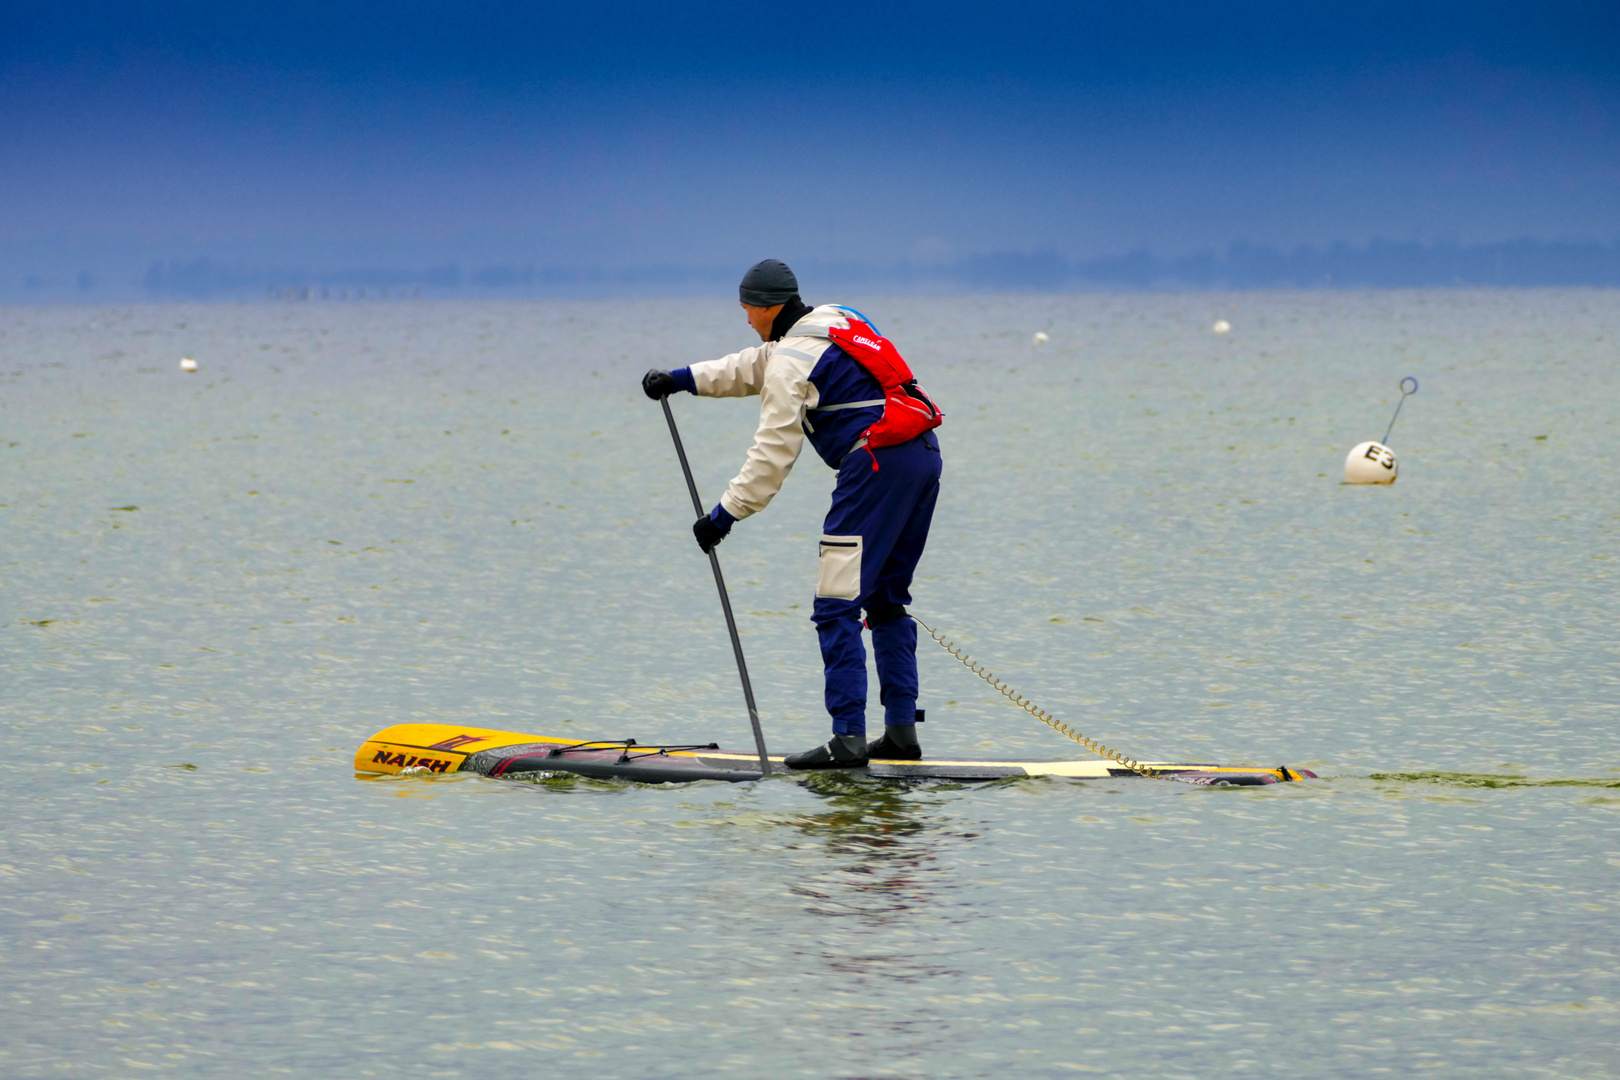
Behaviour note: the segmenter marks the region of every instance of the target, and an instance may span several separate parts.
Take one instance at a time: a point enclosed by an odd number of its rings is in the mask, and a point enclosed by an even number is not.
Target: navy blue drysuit
[[[905,444],[869,451],[863,447],[844,458],[823,530],[828,537],[861,537],[860,593],[854,600],[817,595],[813,612],[825,668],[825,701],[836,734],[865,735],[868,681],[860,609],[865,608],[872,637],[885,725],[915,724],[918,681],[916,661],[917,627],[900,607],[910,602],[911,578],[924,550],[939,491],[942,462],[936,435],[929,431]],[[831,541],[823,540],[823,559]]]

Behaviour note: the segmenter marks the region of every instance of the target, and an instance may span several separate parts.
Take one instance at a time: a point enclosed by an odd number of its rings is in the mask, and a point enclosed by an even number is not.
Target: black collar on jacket
[[[784,303],[782,311],[774,318],[771,330],[770,342],[779,341],[793,325],[814,309],[807,305],[796,294]]]

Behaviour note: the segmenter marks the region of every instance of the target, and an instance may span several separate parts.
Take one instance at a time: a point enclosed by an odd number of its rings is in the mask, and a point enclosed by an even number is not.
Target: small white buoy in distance
[[[1049,342],[1049,335],[1044,331],[1036,331],[1033,336],[1033,343],[1036,345],[1041,345]]]
[[[1368,441],[1359,444],[1351,450],[1345,461],[1345,482],[1349,484],[1390,484],[1396,481],[1398,473],[1398,463],[1395,453],[1380,442]]]
[[[181,370],[187,372],[194,372],[198,370],[198,364],[193,358],[182,358],[179,363]]]
[[[1229,333],[1231,329],[1231,325],[1226,319],[1217,319],[1213,325],[1212,330],[1217,335]]]

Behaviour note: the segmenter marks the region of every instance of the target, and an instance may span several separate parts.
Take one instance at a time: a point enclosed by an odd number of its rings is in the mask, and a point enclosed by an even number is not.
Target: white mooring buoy
[[[1380,442],[1369,441],[1358,444],[1351,450],[1345,461],[1345,482],[1351,484],[1391,484],[1396,480],[1398,473],[1398,461],[1393,451]]]
[[[1217,319],[1212,326],[1212,332],[1218,335],[1223,335],[1229,333],[1232,328],[1230,323],[1224,319]]]
[[[1049,342],[1049,335],[1044,331],[1036,331],[1033,336],[1033,343],[1036,345],[1041,345]]]
[[[1345,463],[1345,483],[1359,485],[1393,484],[1398,476],[1398,459],[1387,443],[1406,397],[1417,392],[1419,383],[1415,377],[1403,377],[1400,383],[1401,397],[1382,440],[1362,442],[1349,451]]]
[[[198,364],[193,358],[182,358],[179,363],[180,369],[186,372],[194,372],[198,370]]]

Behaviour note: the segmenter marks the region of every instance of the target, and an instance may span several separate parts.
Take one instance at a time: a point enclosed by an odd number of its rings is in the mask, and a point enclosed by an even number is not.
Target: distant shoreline
[[[1620,287],[1620,242],[1515,240],[1484,244],[1373,242],[1360,247],[1342,243],[1290,251],[1238,243],[1220,253],[1164,258],[1146,251],[1074,260],[1053,251],[1002,251],[931,266],[794,259],[803,278],[821,288],[908,293],[1084,293],[1088,291],[1339,290],[1410,288],[1482,288]],[[503,262],[466,270],[456,262],[414,267],[365,266],[334,269],[258,264],[200,256],[189,259],[151,259],[141,274],[84,269],[57,274],[0,271],[0,303],[104,303],[143,300],[397,300],[401,298],[570,300],[715,295],[734,286],[735,266],[549,266]]]
[[[1343,243],[1288,251],[1246,244],[1184,257],[1161,257],[1145,251],[1075,260],[1053,251],[988,253],[938,265],[795,261],[802,277],[822,288],[903,293],[1036,293],[1290,289],[1386,289],[1480,287],[1620,287],[1620,242],[1519,240],[1474,245],[1377,241],[1359,247]],[[188,259],[147,259],[144,272],[87,269],[55,273],[0,269],[0,303],[121,302],[140,300],[364,300],[408,298],[555,299],[711,295],[734,286],[735,266],[652,265],[620,268],[532,263],[491,263],[468,268],[450,261],[428,266],[356,266],[327,268],[234,261],[199,255]]]

